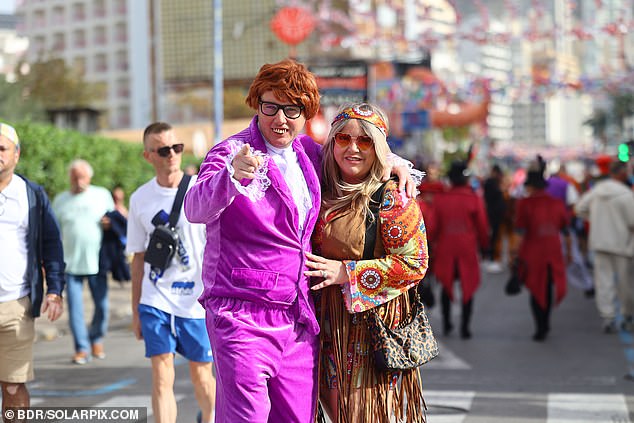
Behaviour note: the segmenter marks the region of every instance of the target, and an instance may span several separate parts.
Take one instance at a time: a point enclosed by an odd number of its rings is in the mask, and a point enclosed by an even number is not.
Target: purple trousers
[[[285,308],[273,305],[269,306],[230,298],[213,298],[206,301],[206,322],[215,361],[217,384],[216,411],[215,423],[313,423],[317,401],[318,389],[317,375],[318,365],[319,337],[306,331],[303,325],[296,323],[296,307]]]

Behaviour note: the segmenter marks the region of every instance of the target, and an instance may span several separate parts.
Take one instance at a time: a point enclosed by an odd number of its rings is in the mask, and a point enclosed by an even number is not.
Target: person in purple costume
[[[245,102],[257,112],[248,128],[219,143],[210,150],[200,168],[197,181],[185,196],[184,211],[190,223],[206,223],[207,238],[202,275],[205,288],[199,300],[206,310],[207,327],[215,360],[217,382],[216,423],[313,422],[316,414],[318,381],[319,328],[309,287],[305,254],[311,251],[311,237],[321,202],[319,174],[321,147],[308,136],[300,133],[308,120],[318,114],[319,94],[315,76],[302,64],[287,59],[277,63],[263,65],[252,84]]]

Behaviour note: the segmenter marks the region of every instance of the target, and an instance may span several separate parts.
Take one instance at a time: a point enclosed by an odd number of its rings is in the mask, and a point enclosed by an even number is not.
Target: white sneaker
[[[500,273],[504,270],[503,269],[502,265],[498,262],[490,262],[492,263],[486,265],[486,271],[490,273]]]

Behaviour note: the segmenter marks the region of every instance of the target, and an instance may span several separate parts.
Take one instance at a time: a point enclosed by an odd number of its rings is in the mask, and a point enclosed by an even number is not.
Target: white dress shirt
[[[298,161],[297,155],[291,146],[284,148],[278,148],[265,141],[267,150],[275,164],[279,168],[290,191],[298,211],[299,231],[303,233],[306,217],[312,206],[312,200],[311,195],[301,168]]]

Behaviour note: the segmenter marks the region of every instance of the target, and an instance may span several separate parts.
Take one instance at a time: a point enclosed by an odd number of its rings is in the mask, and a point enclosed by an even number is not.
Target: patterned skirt
[[[346,310],[339,287],[332,286],[322,290],[321,296],[318,300],[318,313],[320,317],[321,335],[320,388],[337,389],[339,405],[338,410],[340,423],[372,422],[381,423],[390,423],[390,415],[394,415],[397,422],[424,423],[426,408],[422,393],[422,382],[419,369],[385,372],[378,370],[375,365],[371,339],[364,315],[368,312],[351,314]],[[402,295],[376,309],[383,320],[391,327],[396,327],[402,316],[406,316],[410,305],[408,295]]]

